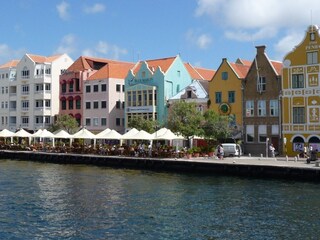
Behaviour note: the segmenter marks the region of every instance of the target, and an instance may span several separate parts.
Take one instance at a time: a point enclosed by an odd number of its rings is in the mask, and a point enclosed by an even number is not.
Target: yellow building
[[[320,117],[319,113],[320,107],[320,91],[319,78],[320,68],[319,59],[320,39],[318,26],[313,25],[308,28],[302,42],[298,45],[289,53],[284,57],[283,66],[282,89],[282,130],[284,142],[284,151],[289,156],[294,156],[302,152],[305,147],[311,147],[315,150],[320,150]]]
[[[209,96],[210,102],[209,109],[212,109],[218,113],[222,115],[226,115],[231,116],[232,121],[231,123],[234,128],[233,137],[237,138],[241,138],[242,124],[242,104],[243,100],[242,89],[242,81],[246,76],[248,72],[251,62],[238,59],[235,63],[231,63],[224,57],[218,69],[212,79],[209,83]]]

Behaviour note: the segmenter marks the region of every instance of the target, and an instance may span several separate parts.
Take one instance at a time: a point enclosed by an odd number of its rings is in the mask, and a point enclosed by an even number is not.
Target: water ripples
[[[0,239],[7,239],[196,239],[316,239],[319,234],[318,201],[320,194],[317,184],[300,182],[251,179],[229,177],[187,174],[161,173],[146,171],[103,168],[80,165],[62,165],[0,160]]]

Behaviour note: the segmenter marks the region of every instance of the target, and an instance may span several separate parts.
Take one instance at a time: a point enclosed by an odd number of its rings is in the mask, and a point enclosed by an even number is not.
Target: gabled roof
[[[170,98],[170,100],[181,99],[181,96],[185,94],[187,90],[191,89],[193,93],[197,96],[198,99],[203,99],[207,97],[208,97],[208,87],[206,90],[204,87],[201,82],[202,81],[196,80],[193,81],[193,82],[179,92],[174,96]],[[207,82],[209,81],[201,80]]]
[[[229,63],[229,64],[238,77],[238,78],[242,79],[245,78],[249,70],[251,63],[250,65],[246,65],[234,63]]]
[[[48,63],[52,62],[62,56],[63,54],[56,55],[47,57],[43,56],[30,54],[26,54],[33,62],[38,63],[43,63],[48,62]]]
[[[132,70],[135,75],[140,69],[142,62],[146,62],[149,68],[152,72],[156,71],[156,70],[159,66],[163,72],[166,73],[169,68],[172,64],[173,62],[176,58],[176,56],[174,57],[170,57],[166,58],[156,59],[151,60],[141,61],[137,64],[136,65]]]
[[[197,80],[202,80],[203,78],[197,70],[189,63],[184,63],[184,64],[192,79]]]
[[[102,79],[113,78],[124,79],[127,75],[130,69],[134,67],[134,65],[133,63],[129,63],[121,62],[117,63],[109,62],[103,67],[87,79],[88,80],[97,80]]]
[[[238,58],[235,63],[244,65],[249,66],[251,66],[252,62],[253,61],[246,60],[239,58]]]
[[[277,75],[281,75],[283,66],[283,63],[279,61],[275,61],[271,60],[270,62],[272,65]]]
[[[12,60],[0,66],[0,69],[8,68],[12,67],[16,67],[19,62],[19,60]]]
[[[113,60],[108,59],[91,57],[85,56],[80,56],[67,70],[67,71],[72,72],[82,71],[91,69],[98,70],[102,68],[108,63],[128,63],[126,62],[125,62]]]
[[[203,80],[205,80],[210,81],[213,77],[216,72],[215,70],[202,68],[200,67],[195,67],[195,68],[200,75],[202,76]]]

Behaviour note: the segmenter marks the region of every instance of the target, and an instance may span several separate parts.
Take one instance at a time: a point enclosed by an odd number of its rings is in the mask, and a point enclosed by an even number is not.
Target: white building
[[[1,107],[0,116],[0,129],[6,128],[13,131],[21,127],[30,130],[35,130],[49,127],[53,122],[53,117],[59,113],[59,75],[74,62],[68,55],[64,54],[47,57],[29,54],[25,54],[17,64],[12,63],[11,65],[8,63],[0,66],[1,81],[0,86],[0,92],[5,91],[0,96]],[[4,79],[1,77],[4,73]]]

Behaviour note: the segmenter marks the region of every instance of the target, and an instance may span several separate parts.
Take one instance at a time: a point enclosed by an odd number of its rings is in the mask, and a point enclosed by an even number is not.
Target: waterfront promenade
[[[140,169],[158,171],[188,172],[210,174],[237,175],[250,177],[277,178],[282,178],[300,180],[320,181],[320,169],[318,161],[307,164],[306,159],[288,158],[282,157],[270,158],[241,156],[240,158],[236,157],[229,157],[221,160],[214,157],[178,158],[151,158],[147,157],[111,156],[88,154],[80,154],[58,153],[42,152],[22,151],[0,150],[0,159],[7,159],[22,160],[61,164],[82,164],[111,167],[120,168]]]

